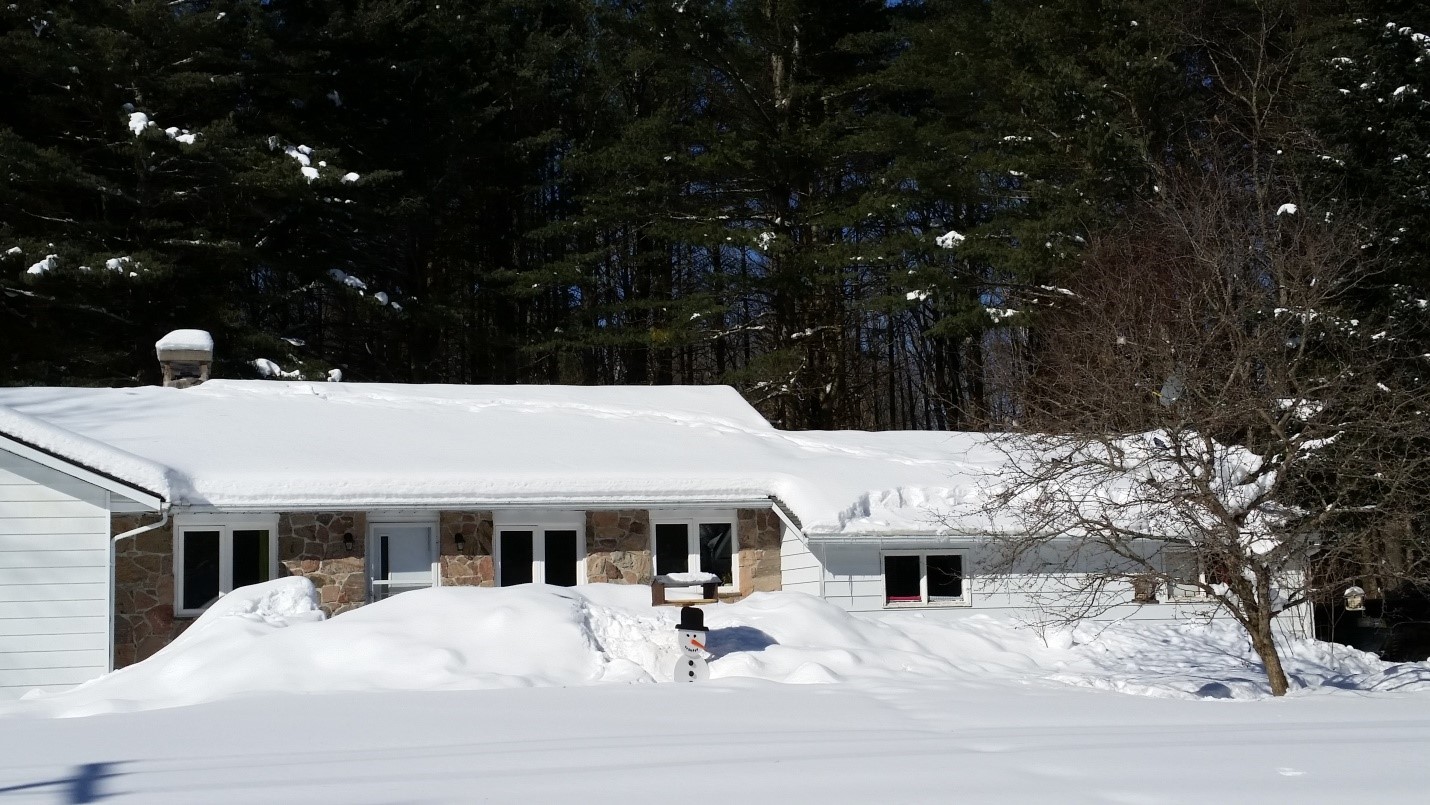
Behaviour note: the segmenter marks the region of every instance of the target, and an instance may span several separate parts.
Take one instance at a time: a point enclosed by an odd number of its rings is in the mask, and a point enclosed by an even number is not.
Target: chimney
[[[209,380],[214,348],[212,336],[207,331],[194,329],[173,330],[155,343],[156,353],[163,372],[163,387],[186,388]]]

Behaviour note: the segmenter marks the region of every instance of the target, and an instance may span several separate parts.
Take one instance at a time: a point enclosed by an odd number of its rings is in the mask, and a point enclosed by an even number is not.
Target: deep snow
[[[412,591],[324,621],[311,582],[292,576],[241,589],[222,598],[174,642],[149,660],[65,692],[29,695],[13,711],[66,717],[182,706],[257,693],[467,690],[664,683],[678,657],[674,633],[678,608],[650,606],[646,587],[599,584],[573,588],[527,585],[509,588],[446,587]],[[796,684],[849,682],[874,685],[913,680],[1017,679],[1173,698],[1260,698],[1268,695],[1254,655],[1234,625],[1196,621],[1166,624],[1095,624],[1068,631],[1038,631],[1001,618],[978,615],[951,621],[918,616],[876,620],[853,615],[811,595],[781,592],[755,594],[740,602],[705,607],[712,678]],[[1339,691],[1430,690],[1430,665],[1390,665],[1357,650],[1310,640],[1294,640],[1283,648],[1296,696]]]
[[[285,579],[237,591],[214,606],[182,637],[154,658],[73,690],[9,704],[0,720],[0,795],[6,802],[221,803],[660,803],[720,799],[785,803],[1042,802],[1055,803],[1418,803],[1425,798],[1424,752],[1430,745],[1430,666],[1385,664],[1366,654],[1304,641],[1288,647],[1288,668],[1300,684],[1286,699],[1266,699],[1252,658],[1233,632],[1192,623],[1038,634],[985,616],[945,624],[916,618],[868,621],[798,593],[761,594],[736,604],[707,607],[713,679],[696,685],[664,682],[674,651],[675,608],[651,609],[641,588],[614,586],[433,589],[408,593],[323,621],[304,579]]]

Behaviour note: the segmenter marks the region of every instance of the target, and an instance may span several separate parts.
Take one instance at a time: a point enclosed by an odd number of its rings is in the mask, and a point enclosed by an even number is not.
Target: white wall
[[[1076,599],[1068,592],[1079,588],[1083,573],[1050,574],[1045,572],[994,576],[980,573],[980,566],[992,563],[987,548],[972,540],[937,542],[907,539],[884,542],[816,543],[812,546],[813,556],[823,573],[823,598],[847,610],[880,617],[903,617],[920,612],[924,618],[951,619],[978,614],[1014,617],[1032,623],[1046,623]],[[969,604],[960,606],[885,607],[881,554],[885,550],[937,550],[941,548],[966,552]],[[1100,620],[1185,621],[1214,615],[1214,608],[1206,602],[1170,602],[1160,593],[1161,604],[1133,604],[1130,586],[1116,594],[1107,593],[1094,618]],[[1279,616],[1277,623],[1281,634],[1308,637],[1312,634],[1309,606],[1303,606]],[[1092,557],[1084,557],[1083,562],[1096,562]],[[819,593],[805,587],[801,591]]]
[[[108,544],[110,525],[108,492],[0,449],[0,698],[14,698],[36,687],[64,687],[96,677],[107,670],[110,644]]]
[[[782,527],[781,556],[782,590],[802,592],[816,596],[820,594],[820,581],[822,568],[805,543],[789,527]]]

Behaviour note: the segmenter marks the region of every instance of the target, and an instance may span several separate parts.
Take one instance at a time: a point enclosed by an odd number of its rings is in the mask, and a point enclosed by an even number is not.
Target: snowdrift
[[[393,690],[456,690],[666,682],[677,658],[673,637],[678,609],[650,607],[646,588],[601,584],[572,589],[533,585],[505,589],[454,587],[414,591],[325,620],[310,582],[298,576],[235,590],[215,604],[179,638],[148,660],[67,691],[30,695],[9,710],[62,717],[174,707],[252,694]],[[880,685],[910,679],[1060,683],[1149,696],[1248,699],[1268,695],[1253,652],[1233,627],[1218,624],[1102,625],[1049,635],[981,614],[949,623],[919,616],[879,620],[857,617],[819,599],[798,593],[762,593],[735,604],[706,607],[712,681],[743,679],[792,684],[848,682]],[[1298,693],[1430,689],[1430,664],[1384,664],[1372,655],[1312,640],[1286,646],[1286,665]]]

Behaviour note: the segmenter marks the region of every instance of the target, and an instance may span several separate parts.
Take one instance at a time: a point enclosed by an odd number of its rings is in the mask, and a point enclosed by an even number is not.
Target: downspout
[[[168,503],[163,503],[159,510],[160,518],[157,522],[132,529],[112,537],[108,556],[110,593],[109,598],[109,633],[107,670],[111,673],[114,669],[114,641],[116,630],[116,605],[115,596],[117,585],[117,545],[120,540],[129,538],[164,527],[169,521],[171,508]]]
[[[806,536],[785,510],[781,502],[771,495],[771,507],[777,517],[796,537],[814,557],[819,567],[819,579],[818,583],[819,597],[822,601],[825,597],[825,565],[822,557],[814,553],[814,549]]]

